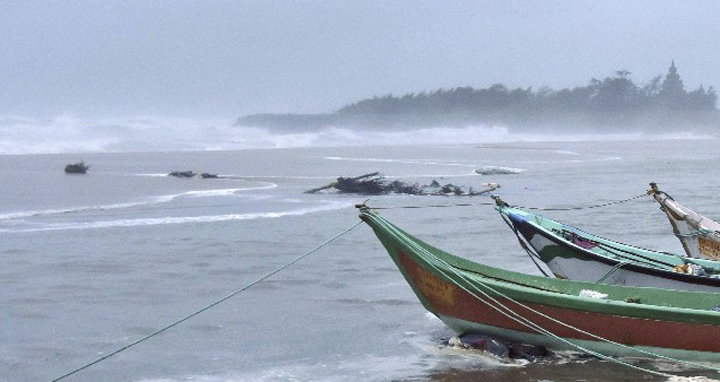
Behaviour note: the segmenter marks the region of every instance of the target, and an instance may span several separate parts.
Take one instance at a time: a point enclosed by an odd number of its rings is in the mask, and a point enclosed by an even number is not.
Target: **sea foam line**
[[[131,208],[134,207],[151,205],[169,202],[182,197],[199,197],[230,196],[240,191],[264,190],[276,188],[278,184],[267,182],[260,182],[266,184],[259,187],[253,187],[192,191],[176,194],[150,197],[142,201],[104,205],[92,206],[84,206],[61,209],[52,209],[44,210],[24,211],[0,214],[0,220],[7,220],[20,219],[32,217],[47,216],[93,211],[100,211]]]
[[[207,223],[260,219],[267,218],[277,218],[289,216],[299,216],[314,213],[351,207],[354,204],[343,201],[323,201],[321,205],[315,207],[284,211],[237,214],[213,215],[201,216],[148,218],[128,219],[75,223],[51,224],[44,227],[27,229],[0,229],[0,232],[5,232],[22,233],[48,231],[77,230],[109,228],[148,226],[178,224]]]
[[[215,174],[219,177],[211,180],[214,182],[228,181],[235,182],[260,182],[262,181],[251,180],[247,179],[266,178],[287,178],[280,176],[251,176],[233,175]],[[144,177],[163,178],[170,176],[165,173],[137,173],[132,176]],[[196,179],[198,177],[192,177]],[[310,176],[305,178],[311,178]]]
[[[556,154],[573,155],[580,155],[579,153],[569,150],[558,150],[554,152],[558,153]]]
[[[476,167],[479,165],[473,164],[454,163],[440,162],[436,162],[427,160],[425,161],[417,161],[401,159],[394,159],[372,158],[352,158],[332,156],[329,156],[324,158],[328,160],[343,161],[366,162],[395,163],[406,164],[436,165],[449,166]]]

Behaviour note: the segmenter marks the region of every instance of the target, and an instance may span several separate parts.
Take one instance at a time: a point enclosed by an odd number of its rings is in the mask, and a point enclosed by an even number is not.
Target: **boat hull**
[[[637,349],[680,359],[720,363],[720,313],[716,312],[720,304],[720,293],[694,293],[682,291],[602,285],[532,276],[490,267],[454,256],[433,247],[407,234],[370,212],[364,212],[361,216],[373,229],[394,262],[425,308],[439,318],[460,335],[473,333],[486,334],[510,341],[540,345],[555,349],[585,350],[611,356],[651,357]],[[583,292],[589,291],[597,294],[596,298],[586,297]]]
[[[635,263],[623,263],[618,260],[596,254],[577,245],[572,244],[533,225],[526,219],[511,215],[511,223],[536,252],[557,278],[591,282],[600,282],[611,285],[632,286],[697,291],[715,292],[720,291],[720,278],[714,278],[681,273],[639,265]]]
[[[558,350],[578,351],[577,347],[569,345],[561,341],[550,338],[544,335],[497,327],[464,320],[449,316],[439,315],[438,318],[455,332],[481,334],[512,343],[525,343]],[[634,346],[635,349],[662,356],[689,361],[713,363],[720,363],[720,354],[704,351],[691,351],[678,349],[644,346]],[[571,343],[584,348],[605,355],[617,357],[643,357],[637,350],[621,348],[614,345],[599,341],[592,341],[576,339],[567,339]]]
[[[588,333],[600,335],[605,339],[659,354],[687,360],[720,362],[720,326],[665,321],[656,319],[623,316],[605,313],[583,311],[519,300],[496,297],[496,302],[491,301],[484,296],[472,294],[432,270],[427,269],[403,252],[398,252],[396,262],[424,306],[460,335],[473,333],[490,335],[508,341],[544,346],[555,349],[578,349],[562,340],[547,336],[504,315],[497,308],[507,307],[521,318],[528,320],[559,337],[592,351],[611,356],[648,356],[634,350],[610,344],[554,321],[557,320]],[[549,319],[525,308],[530,308],[554,319]],[[486,302],[481,301],[478,297],[484,298]]]

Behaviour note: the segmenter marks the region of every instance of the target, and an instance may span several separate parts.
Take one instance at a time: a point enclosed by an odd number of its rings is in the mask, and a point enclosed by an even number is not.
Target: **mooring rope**
[[[479,280],[473,279],[455,269],[452,265],[439,258],[409,238],[402,232],[382,221],[381,223],[389,230],[401,237],[414,248],[437,262],[442,263],[453,272],[471,285],[478,284],[483,287],[527,310],[558,324],[601,341],[643,354],[679,363],[716,371],[720,370],[709,366],[665,356],[610,340],[566,323],[536,310],[502,293]],[[521,315],[480,289],[476,287],[477,291],[484,295],[517,318],[510,316],[501,309],[489,303],[473,292],[462,286],[457,286],[495,310],[516,322],[587,353],[634,369],[652,374],[668,377],[676,377],[676,376],[640,367],[600,353],[590,350],[563,338],[536,324]],[[447,273],[433,265],[429,260],[429,265],[447,276]]]
[[[435,208],[442,208],[461,207],[484,206],[493,206],[496,204],[493,202],[481,202],[479,203],[458,203],[446,204],[424,205],[411,205],[403,206],[381,207],[367,207],[373,210],[379,210],[402,209],[412,209]]]
[[[563,211],[578,210],[600,208],[614,205],[629,202],[643,197],[647,197],[649,195],[647,193],[643,193],[626,199],[616,200],[600,204],[585,206],[572,207],[560,208],[561,207],[555,208],[529,207],[519,206],[512,206],[518,208],[530,210],[555,211]]]
[[[689,233],[687,234],[675,233],[675,236],[679,238],[696,237],[712,235],[719,235],[720,231],[701,228],[696,228]]]
[[[268,278],[287,268],[334,241],[354,229],[364,222],[360,221],[305,253],[288,262],[245,286],[206,306],[170,324],[147,335],[106,355],[75,369],[74,370],[52,380],[51,382],[59,381],[80,371],[120,353],[153,337],[175,326],[196,316],[229,299]]]
[[[493,305],[462,285],[457,286],[499,313],[523,326],[562,342],[585,353],[638,370],[652,374],[667,377],[675,377],[675,375],[660,372],[644,368],[634,365],[586,348],[569,340],[565,339],[516,312],[482,290],[477,287],[474,288],[480,293],[498,305]],[[471,285],[478,284],[493,292],[497,295],[505,298],[520,306],[530,310],[560,324],[578,331],[583,332],[582,330],[554,319],[530,308],[504,295],[495,289],[478,280],[470,279],[465,275],[456,270],[453,266],[438,258],[428,251],[409,240],[410,245],[430,256],[430,258],[447,266],[453,273],[462,278]],[[447,272],[436,266],[426,259],[429,265],[442,274],[448,276]],[[585,333],[594,337],[600,337],[590,333]],[[406,236],[398,231],[394,231],[399,235]],[[641,352],[641,349],[635,349]]]
[[[538,253],[534,249],[531,245],[526,244],[526,239],[522,238],[516,227],[510,223],[504,214],[500,211],[500,215],[503,220],[514,233],[520,245],[525,251],[532,261],[542,274],[546,277],[550,277],[539,264],[536,259],[542,260]]]
[[[621,261],[620,262],[611,268],[605,275],[595,282],[596,284],[600,284],[618,270],[622,267],[630,263],[631,262]]]
[[[645,193],[643,194],[624,199],[616,200],[600,204],[582,206],[568,207],[564,208],[560,207],[530,207],[511,205],[509,206],[530,210],[553,211],[565,211],[591,209],[605,207],[628,202],[644,197],[649,196]],[[372,210],[411,209],[436,208],[470,207],[477,206],[495,206],[498,204],[494,202],[480,202],[476,203],[457,203],[443,204],[421,205],[387,206],[389,207],[366,207]],[[369,198],[366,202],[370,200]]]

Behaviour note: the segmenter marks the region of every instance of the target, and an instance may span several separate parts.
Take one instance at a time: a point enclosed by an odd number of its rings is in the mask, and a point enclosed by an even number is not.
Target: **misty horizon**
[[[602,78],[627,69],[631,79],[643,82],[663,73],[672,59],[679,67],[687,90],[720,84],[720,52],[715,47],[720,26],[715,19],[720,3],[701,1],[690,6],[683,2],[562,2],[452,1],[440,3],[399,0],[392,2],[181,1],[128,2],[111,0],[100,3],[80,0],[36,3],[13,1],[0,4],[1,49],[0,72],[0,154],[182,150],[207,150],[371,144],[375,142],[418,144],[464,142],[489,142],[544,138],[535,133],[514,133],[501,123],[438,124],[417,126],[423,134],[353,132],[351,126],[333,126],[321,132],[285,132],[276,135],[264,130],[232,127],[239,116],[262,113],[331,113],[353,103],[378,96],[470,87],[481,90],[500,82],[509,88],[558,89],[585,86],[589,78]],[[688,130],[662,135],[666,137],[703,137],[715,134]],[[568,131],[564,140],[593,135]],[[618,136],[632,137],[643,136],[641,132],[627,131]]]
[[[51,118],[69,114],[84,118],[128,118],[139,116],[224,119],[231,121],[242,115],[258,113],[327,113],[355,101],[383,94],[400,94],[466,86],[482,88],[502,81],[507,87],[560,88],[584,85],[588,78],[601,78],[619,70],[631,70],[633,79],[650,79],[673,58],[681,69],[687,88],[720,84],[720,73],[715,68],[720,59],[715,40],[720,28],[714,17],[720,7],[715,1],[687,4],[683,2],[548,2],[536,3],[451,1],[442,3],[398,1],[357,3],[313,2],[192,2],[157,1],[148,3],[71,1],[52,3],[7,2],[0,6],[0,29],[5,37],[0,43],[5,59],[0,60],[0,117]]]

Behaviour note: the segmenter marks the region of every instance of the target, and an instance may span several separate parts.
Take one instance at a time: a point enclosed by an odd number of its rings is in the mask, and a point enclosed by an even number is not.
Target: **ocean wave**
[[[269,182],[256,182],[259,183],[265,183],[265,185],[256,187],[233,188],[225,189],[205,190],[189,191],[178,195],[178,197],[184,196],[197,197],[229,196],[237,193],[242,191],[259,190],[264,190],[277,188],[279,186],[277,184]]]
[[[476,177],[478,175],[473,171],[468,172],[460,174],[416,174],[394,175],[384,175],[385,178],[392,179],[420,178],[432,178],[434,179],[453,178]]]
[[[611,161],[615,161],[622,160],[622,157],[618,156],[611,156],[607,157],[593,158],[587,159],[583,159],[569,160],[552,162],[555,163],[577,163],[596,162]]]
[[[66,113],[53,118],[33,118],[0,116],[0,134],[3,138],[0,142],[0,155],[41,154],[99,152],[222,150],[273,148],[328,147],[394,145],[425,145],[488,144],[518,142],[565,142],[631,140],[672,140],[717,139],[714,135],[688,132],[653,134],[639,132],[618,134],[554,134],[511,131],[505,126],[480,125],[456,127],[441,126],[387,131],[333,127],[302,133],[274,133],[264,129],[233,126],[232,121],[152,117],[112,118],[82,118]]]
[[[143,177],[166,177],[170,176],[166,173],[138,173],[132,175]]]
[[[135,118],[82,118],[66,113],[53,118],[5,118],[5,123],[0,124],[0,136],[4,137],[0,143],[0,155],[41,154],[97,152],[157,151],[218,150],[241,149],[245,146],[232,143],[238,134],[237,130],[227,121],[211,120],[197,120],[178,118],[144,117]]]
[[[518,168],[507,167],[495,166],[483,166],[475,170],[475,173],[482,175],[497,175],[518,174],[527,171],[526,169]]]
[[[261,190],[276,188],[278,184],[267,182],[257,182],[260,183],[265,183],[265,185],[257,187],[252,187],[221,189],[192,191],[169,195],[147,197],[142,201],[103,205],[91,206],[83,206],[67,208],[27,211],[23,211],[0,214],[0,220],[11,220],[29,218],[34,217],[59,215],[85,212],[124,209],[170,202],[176,199],[186,197],[207,197],[230,196],[242,191]]]
[[[578,153],[573,151],[567,150],[559,150],[555,151],[557,154],[572,155],[581,155]]]
[[[0,229],[0,232],[9,233],[22,233],[52,231],[98,229],[108,228],[131,227],[164,225],[185,224],[210,223],[233,221],[278,218],[290,216],[301,216],[309,214],[352,207],[353,203],[341,201],[319,201],[320,205],[312,207],[291,210],[268,212],[262,212],[238,214],[211,215],[199,216],[145,218],[108,220],[103,221],[64,223],[55,223],[36,228],[16,229]]]
[[[372,158],[355,158],[345,157],[329,156],[324,158],[328,160],[339,161],[364,162],[398,163],[401,164],[409,164],[432,165],[448,166],[459,167],[477,167],[476,164],[461,163],[449,162],[440,162],[432,160],[420,160],[398,159]]]
[[[119,209],[129,208],[166,202],[171,200],[174,198],[169,196],[167,197],[156,197],[151,200],[136,202],[122,203],[105,205],[91,206],[84,206],[60,209],[53,209],[29,211],[23,211],[1,214],[0,215],[0,220],[7,220],[20,219],[32,217],[47,216],[66,214],[93,211],[99,211]]]

